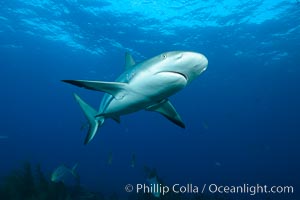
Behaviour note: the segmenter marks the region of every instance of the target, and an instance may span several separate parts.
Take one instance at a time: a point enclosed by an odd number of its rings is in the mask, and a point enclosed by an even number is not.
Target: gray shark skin
[[[125,71],[117,78],[115,82],[91,81],[87,80],[61,80],[64,82],[88,89],[105,92],[98,111],[91,107],[76,94],[73,95],[79,104],[89,122],[89,129],[84,144],[89,143],[94,137],[97,131],[98,127],[102,125],[107,118],[111,118],[120,123],[120,116],[136,112],[140,110],[145,110],[158,112],[180,127],[185,128],[183,121],[168,98],[182,89],[201,74],[207,68],[208,62],[207,58],[203,55],[195,52],[179,51],[166,52],[137,64],[128,52],[125,56]]]

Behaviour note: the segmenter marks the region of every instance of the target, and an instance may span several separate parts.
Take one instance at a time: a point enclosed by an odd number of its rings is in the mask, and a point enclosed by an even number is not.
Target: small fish
[[[147,182],[149,186],[152,190],[153,191],[152,194],[154,197],[159,198],[160,196],[160,191],[156,191],[158,190],[154,189],[158,187],[164,182],[158,177],[157,172],[155,168],[150,168],[146,166],[144,166],[144,172],[146,173],[147,179],[146,177],[146,182]]]
[[[220,167],[221,167],[221,163],[217,161],[215,162],[215,166]]]
[[[78,173],[77,175],[76,169],[78,165],[78,163],[77,163],[71,168],[70,168],[64,165],[61,165],[54,170],[51,175],[51,181],[54,182],[58,182],[62,181],[63,182],[66,177],[67,176],[71,174],[71,175],[77,179],[78,177],[79,179]]]
[[[159,182],[158,181],[157,176],[153,176],[155,177],[149,178],[148,177],[147,181],[149,185],[150,188],[155,188],[159,186]],[[160,196],[160,192],[155,190],[155,189],[152,190],[155,192],[152,192],[152,195],[157,198],[161,197]]]
[[[131,167],[134,168],[135,166],[136,161],[136,157],[135,154],[132,154],[131,163]]]

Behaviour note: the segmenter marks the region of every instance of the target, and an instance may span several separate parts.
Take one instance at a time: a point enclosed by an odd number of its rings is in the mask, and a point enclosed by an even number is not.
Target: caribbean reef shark
[[[105,92],[98,111],[91,107],[76,94],[74,96],[84,113],[89,123],[89,129],[84,144],[89,143],[94,137],[97,131],[98,127],[102,125],[107,118],[111,118],[120,123],[120,116],[136,112],[141,110],[154,111],[160,113],[169,120],[179,126],[185,128],[183,121],[168,98],[182,89],[207,69],[208,61],[204,55],[195,52],[177,51],[171,51],[156,56],[140,63],[136,63],[130,54],[126,52],[125,59],[125,71],[117,78],[115,82],[111,82],[84,80],[61,80],[64,82],[72,84],[76,86],[98,91]]]

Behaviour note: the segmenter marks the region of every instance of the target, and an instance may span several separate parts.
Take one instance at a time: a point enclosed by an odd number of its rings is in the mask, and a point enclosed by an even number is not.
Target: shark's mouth
[[[185,80],[183,81],[188,82],[189,79],[187,75],[181,72],[175,71],[161,71],[154,74],[164,75],[163,76],[167,79],[171,78],[172,79],[173,77],[174,81],[176,78],[176,80],[181,79],[182,81]]]
[[[186,81],[188,81],[188,77],[184,74],[180,72],[175,71],[171,71],[169,72],[174,73],[180,75],[186,79]]]

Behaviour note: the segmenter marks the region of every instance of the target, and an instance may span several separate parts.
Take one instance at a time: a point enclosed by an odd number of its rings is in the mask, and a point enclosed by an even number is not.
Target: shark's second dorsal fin
[[[131,54],[127,52],[125,54],[125,70],[129,70],[128,69],[135,65],[135,62]]]
[[[166,99],[157,104],[155,104],[145,109],[149,111],[154,111],[159,113],[161,114],[174,123],[179,126],[183,128],[185,128],[185,125],[182,120],[180,116],[176,111],[174,107],[168,99]]]
[[[80,80],[63,80],[63,82],[69,83],[76,86],[81,87],[83,87],[87,89],[105,92],[110,94],[113,96],[117,99],[121,99],[123,98],[125,94],[122,92],[120,91],[125,91],[126,89],[127,84],[126,83],[116,82],[108,82],[98,81]]]

